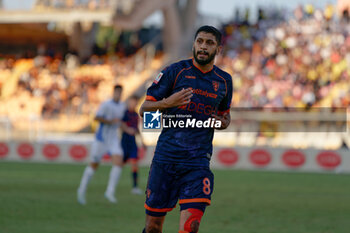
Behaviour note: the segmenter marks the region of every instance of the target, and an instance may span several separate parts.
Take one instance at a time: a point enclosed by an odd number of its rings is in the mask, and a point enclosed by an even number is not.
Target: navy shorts
[[[150,169],[146,193],[146,201],[145,203],[146,213],[153,216],[163,216],[174,208],[179,200],[179,202],[181,209],[187,209],[183,206],[210,205],[211,201],[211,196],[214,186],[214,176],[209,168],[194,167],[190,167],[178,164],[164,163],[153,161]]]
[[[124,154],[124,159],[123,157],[124,162],[125,162],[130,159],[137,159],[138,157],[138,148],[136,143],[135,140],[128,140],[128,139],[123,137],[122,140],[121,145],[122,143],[122,147]]]

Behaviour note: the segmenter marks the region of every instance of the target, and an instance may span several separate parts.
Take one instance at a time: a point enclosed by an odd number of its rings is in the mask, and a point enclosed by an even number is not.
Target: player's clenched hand
[[[126,133],[128,133],[130,135],[136,135],[137,134],[137,130],[135,128],[129,127],[126,129]]]
[[[226,112],[227,113],[225,113],[221,116],[220,116],[213,114],[212,113],[212,117],[213,117],[217,120],[221,121],[221,127],[218,129],[226,129],[229,125],[231,121],[231,119],[230,114]]]
[[[192,89],[190,88],[185,88],[187,89],[182,89],[182,90],[173,94],[169,97],[163,100],[168,108],[173,107],[175,107],[185,105],[189,103],[191,98],[193,95]]]
[[[120,122],[121,120],[119,118],[115,118],[111,120],[111,124],[115,124]]]

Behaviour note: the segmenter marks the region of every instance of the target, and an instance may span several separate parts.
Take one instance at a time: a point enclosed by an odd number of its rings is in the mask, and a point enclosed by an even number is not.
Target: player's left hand
[[[136,135],[137,134],[137,130],[131,127],[129,127],[126,129],[128,134],[131,135]]]
[[[212,117],[213,117],[217,120],[221,121],[221,127],[216,129],[226,129],[229,125],[231,121],[230,113],[227,112],[225,113],[221,116],[213,114],[212,113]]]

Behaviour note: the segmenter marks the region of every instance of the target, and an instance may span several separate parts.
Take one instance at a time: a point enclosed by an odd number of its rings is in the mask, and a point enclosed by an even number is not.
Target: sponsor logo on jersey
[[[217,94],[211,93],[205,90],[206,91],[199,89],[192,89],[192,92],[195,94],[201,95],[207,97],[216,99],[217,98]]]
[[[191,112],[195,112],[199,114],[209,115],[207,116],[209,116],[213,114],[217,114],[217,112],[215,108],[211,105],[204,105],[203,103],[199,103],[193,102],[192,101],[186,105],[180,106],[178,108],[186,110]]]

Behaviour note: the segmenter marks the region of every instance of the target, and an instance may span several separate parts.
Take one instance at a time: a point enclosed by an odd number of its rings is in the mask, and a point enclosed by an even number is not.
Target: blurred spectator
[[[350,105],[350,47],[349,22],[335,19],[333,7],[329,6],[322,11],[309,6],[304,8],[300,6],[294,12],[294,18],[286,20],[278,13],[261,9],[258,12],[257,23],[252,25],[246,20],[247,10],[244,17],[237,16],[233,21],[223,25],[224,54],[218,61],[233,77],[234,92],[233,97],[233,107],[287,107],[291,108],[306,107],[344,107]],[[56,117],[62,114],[88,114],[94,111],[106,93],[106,86],[125,79],[133,74],[143,70],[147,54],[139,49],[159,34],[159,29],[142,29],[138,32],[123,32],[115,42],[114,51],[108,55],[98,54],[91,56],[85,65],[80,65],[77,57],[72,54],[68,54],[64,57],[54,52],[50,57],[42,44],[38,50],[39,55],[29,60],[19,69],[20,59],[9,58],[0,60],[0,90],[6,81],[15,78],[18,74],[18,88],[13,96],[7,97],[8,103],[15,103],[25,109],[22,99],[29,98],[37,102],[37,113],[48,118]],[[66,5],[71,1],[65,1]]]
[[[86,9],[90,10],[103,9],[107,9],[113,5],[115,0],[38,0],[36,4],[36,8],[44,8],[73,9]],[[129,0],[123,0],[122,3],[125,1],[131,1]]]
[[[303,8],[299,7],[294,11],[295,18],[286,21],[280,18],[271,18],[264,16],[264,11],[259,10],[259,19],[256,25],[250,25],[232,22],[223,26],[224,38],[224,55],[220,62],[233,77],[234,87],[233,106],[242,107],[308,107],[312,106],[333,107],[344,107],[349,102],[350,90],[349,76],[350,72],[350,43],[349,26],[347,22],[338,23],[334,16],[334,10],[332,6],[327,6],[324,11],[314,8],[311,4]]]
[[[87,60],[86,64],[80,64],[77,56],[71,53],[62,56],[60,51],[56,51],[44,44],[38,44],[36,51],[37,55],[28,59],[20,59],[6,58],[0,59],[0,98],[2,95],[1,90],[6,81],[11,86],[17,88],[14,92],[7,88],[8,95],[4,98],[0,99],[0,105],[5,106],[5,103],[10,103],[18,106],[19,111],[16,115],[25,117],[31,115],[42,116],[46,118],[60,117],[61,114],[78,115],[89,115],[108,94],[108,87],[118,82],[122,81],[135,74],[145,70],[145,64],[149,62],[154,57],[154,52],[149,53],[142,48],[160,35],[160,30],[152,28],[148,29],[146,28],[136,32],[124,32],[110,40],[116,40],[116,47],[111,46],[112,50],[107,49],[103,52],[93,55]],[[9,111],[7,107],[0,107],[0,115],[10,115]],[[31,111],[30,104],[31,101],[38,102],[35,111]],[[69,3],[71,1],[56,1],[57,4]],[[106,29],[106,34],[111,34],[110,29]],[[27,103],[23,103],[24,98],[28,98]],[[16,116],[14,110],[12,116]],[[80,3],[87,2],[82,0]],[[104,45],[109,43],[100,43]]]

